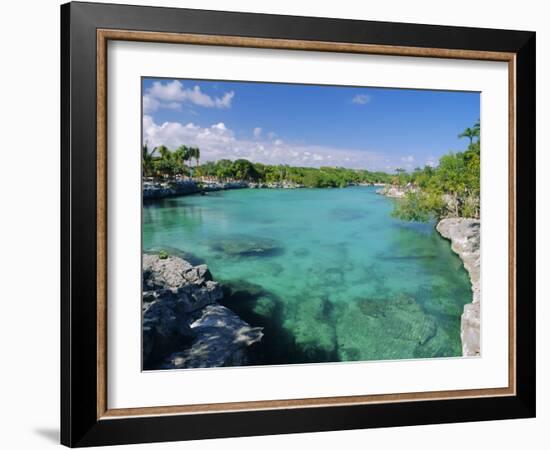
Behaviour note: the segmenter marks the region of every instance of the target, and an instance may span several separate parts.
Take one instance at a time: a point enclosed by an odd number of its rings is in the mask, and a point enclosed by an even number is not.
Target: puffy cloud
[[[204,128],[191,123],[184,125],[178,122],[165,122],[160,125],[154,122],[152,116],[144,115],[143,120],[143,140],[153,147],[163,144],[172,149],[176,148],[183,144],[200,146],[214,149],[220,149],[232,143],[235,139],[232,132],[226,128],[223,123],[215,124],[208,128]]]
[[[273,140],[257,138],[238,138],[233,131],[222,122],[206,127],[199,126],[193,123],[166,122],[159,124],[149,115],[143,115],[143,139],[151,148],[162,144],[173,150],[182,144],[201,148],[201,161],[214,161],[225,158],[234,160],[240,158],[267,164],[286,164],[299,166],[316,167],[327,165],[338,167],[359,168],[374,170],[383,170],[386,164],[385,160],[386,156],[380,153],[362,150],[338,148],[316,145],[287,143],[281,139]],[[395,162],[399,161],[398,157]]]
[[[219,131],[223,132],[227,131],[227,129],[224,123],[222,122],[215,124],[210,127],[216,130],[220,130]]]
[[[203,107],[214,108],[230,108],[233,99],[235,95],[234,91],[226,92],[220,97],[212,97],[202,91],[200,86],[196,85],[191,88],[185,88],[182,82],[178,80],[172,80],[164,83],[160,81],[155,81],[151,87],[146,90],[143,99],[143,105],[144,113],[150,113],[156,111],[160,108],[180,109],[183,103],[189,103]]]
[[[262,128],[260,127],[256,127],[255,129],[254,127],[253,133],[254,137],[259,138],[261,136],[262,132]]]
[[[415,159],[412,155],[408,155],[408,156],[403,157],[402,156],[401,161],[408,163],[412,163],[416,160]]]
[[[144,95],[143,98],[143,109],[144,113],[148,113],[156,111],[160,106],[160,102],[156,99],[148,95]]]
[[[354,96],[352,100],[352,103],[362,105],[366,104],[370,102],[371,98],[369,95],[363,94],[358,94]]]
[[[213,98],[206,94],[202,92],[199,86],[194,86],[193,90],[183,90],[184,96],[182,101],[188,100],[197,105],[205,107],[226,108],[230,108],[232,100],[235,95],[233,91],[228,92],[224,94],[221,98]]]

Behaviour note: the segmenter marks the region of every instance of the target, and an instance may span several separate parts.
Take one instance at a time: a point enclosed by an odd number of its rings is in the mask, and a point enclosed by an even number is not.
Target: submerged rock
[[[254,329],[228,309],[216,303],[224,297],[221,286],[213,280],[207,266],[203,264],[195,266],[180,258],[173,256],[162,258],[157,255],[144,254],[143,259],[143,299],[142,303],[143,327],[143,365],[145,369],[175,368],[164,362],[170,354],[187,352],[184,367],[212,367],[222,365],[243,364],[246,352],[246,347],[262,338],[261,329]],[[205,357],[212,365],[205,366]],[[204,353],[210,350],[214,353],[209,356]],[[201,353],[196,350],[202,348]]]
[[[271,256],[280,253],[282,250],[275,240],[264,238],[257,238],[239,237],[241,236],[225,239],[221,239],[213,241],[210,244],[211,248],[216,251],[221,252],[227,255],[237,257],[260,256]]]
[[[480,356],[480,350],[480,232],[480,220],[476,219],[460,218],[451,218],[441,220],[436,227],[440,234],[451,241],[451,248],[461,259],[470,277],[472,288],[472,303],[465,305],[461,320],[461,334],[463,353],[464,356]]]
[[[337,208],[330,211],[331,218],[338,220],[346,221],[355,220],[359,220],[365,218],[367,215],[366,211],[359,210],[354,208]]]
[[[320,298],[313,298],[308,301],[297,302],[293,307],[292,327],[296,344],[300,350],[306,362],[313,362],[336,361],[339,359],[336,353],[338,339],[336,334],[335,321],[338,312],[334,310],[335,307],[328,298],[318,297]]]
[[[417,357],[424,357],[428,355],[443,356],[432,342],[438,331],[437,323],[432,316],[426,313],[421,306],[413,297],[405,295],[396,295],[385,298],[363,298],[351,303],[338,319],[337,325],[339,350],[342,359],[347,360],[356,357],[362,360],[384,360]]]
[[[308,256],[311,252],[308,248],[300,248],[293,251],[293,255],[299,258],[303,258]]]

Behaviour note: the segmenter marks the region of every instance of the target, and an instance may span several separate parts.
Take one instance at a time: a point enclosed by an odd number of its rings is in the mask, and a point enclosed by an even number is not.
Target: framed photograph
[[[62,194],[61,441],[70,447],[535,417],[535,33],[531,32],[71,2],[61,7],[62,100]]]

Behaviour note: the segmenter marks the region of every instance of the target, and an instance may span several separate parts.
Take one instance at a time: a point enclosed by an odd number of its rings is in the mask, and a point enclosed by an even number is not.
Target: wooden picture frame
[[[86,3],[76,2],[61,6],[61,114],[62,118],[61,193],[62,214],[61,245],[61,356],[61,431],[61,443],[70,446],[84,446],[302,432],[530,417],[535,414],[535,33],[529,32],[375,22]],[[509,68],[509,249],[509,384],[507,388],[261,401],[124,409],[110,409],[107,404],[107,374],[106,351],[107,334],[106,279],[107,270],[106,173],[107,169],[107,44],[109,40],[135,41],[331,52],[506,61]]]

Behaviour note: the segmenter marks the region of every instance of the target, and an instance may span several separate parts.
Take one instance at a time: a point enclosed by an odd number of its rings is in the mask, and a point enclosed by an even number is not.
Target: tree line
[[[307,187],[344,187],[351,184],[368,183],[387,183],[390,177],[387,173],[334,167],[322,167],[318,168],[304,167],[297,167],[286,165],[271,165],[259,163],[253,163],[245,159],[238,159],[234,161],[224,159],[214,162],[208,162],[198,167],[197,172],[199,176],[211,177],[221,180],[242,180],[261,183],[282,183],[286,182]]]
[[[389,183],[391,176],[383,172],[375,172],[342,168],[328,167],[315,168],[303,167],[295,167],[287,165],[271,165],[259,163],[253,163],[245,159],[230,160],[222,159],[215,162],[209,161],[200,165],[200,149],[196,147],[188,147],[183,145],[172,151],[163,145],[150,149],[146,143],[142,148],[142,167],[144,176],[160,179],[171,178],[177,175],[214,178],[220,181],[247,181],[261,183],[282,183],[286,182],[309,187],[344,187],[351,184],[366,183]],[[194,167],[186,163],[195,159]]]
[[[393,175],[384,172],[332,167],[309,168],[284,165],[271,165],[251,162],[245,159],[230,160],[226,159],[200,164],[200,148],[183,145],[172,151],[163,145],[150,150],[146,143],[142,149],[143,176],[162,179],[182,175],[211,178],[221,181],[233,181],[238,180],[261,183],[291,183],[307,187],[343,187],[354,184],[381,183],[399,186],[406,190],[405,197],[396,201],[392,215],[401,219],[411,221],[426,221],[448,217],[468,217],[479,218],[480,210],[480,124],[478,120],[473,126],[465,129],[458,137],[470,139],[466,151],[447,154],[441,157],[437,166],[433,167],[428,165],[409,172],[398,167]]]

